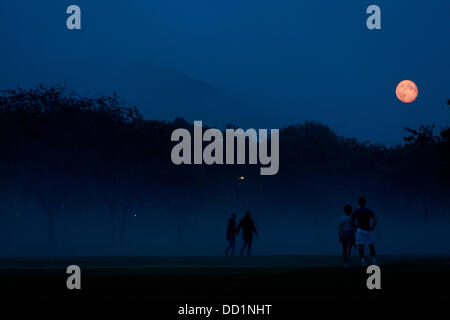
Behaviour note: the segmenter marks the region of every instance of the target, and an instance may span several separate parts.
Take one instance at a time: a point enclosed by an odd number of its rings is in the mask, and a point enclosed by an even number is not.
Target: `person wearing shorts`
[[[374,241],[372,232],[377,224],[377,219],[375,215],[372,210],[366,207],[366,200],[364,197],[360,197],[358,200],[360,207],[353,212],[352,217],[352,224],[356,231],[355,240],[358,247],[362,266],[366,265],[364,253],[364,246],[368,245],[372,259],[372,264],[377,264],[375,250]]]
[[[344,209],[345,215],[341,217],[339,232],[339,240],[342,245],[342,255],[345,267],[348,267],[351,253],[351,249],[354,244],[355,240],[354,229],[352,224],[352,220],[351,216],[352,212],[352,207],[349,205],[345,205]]]

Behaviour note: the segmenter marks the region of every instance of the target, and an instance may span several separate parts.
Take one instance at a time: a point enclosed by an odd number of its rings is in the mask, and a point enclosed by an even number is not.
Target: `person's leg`
[[[242,256],[244,255],[244,251],[248,243],[246,238],[244,238],[244,242],[242,246],[240,251],[240,255]]]
[[[365,266],[364,248],[364,244],[359,244],[359,253],[361,260],[362,267],[363,266]]]
[[[343,249],[342,256],[344,264],[348,263],[347,262],[347,253],[349,242],[345,241],[343,242],[342,243],[342,251]]]
[[[235,254],[235,249],[236,239],[234,238],[232,238],[231,242],[230,240],[231,252],[232,256],[236,255]]]
[[[376,264],[377,263],[376,258],[375,248],[373,243],[372,243],[368,245],[369,247],[370,252],[372,259],[372,264]]]
[[[248,240],[248,251],[247,255],[250,256],[251,254],[252,244],[252,240],[253,240],[251,236]]]
[[[231,242],[232,241],[228,240],[229,242],[228,246],[225,251],[225,255],[228,256],[228,253],[231,247]]]
[[[350,261],[351,252],[353,244],[352,240],[351,242],[350,240],[347,244],[346,257],[346,262],[349,263]]]
[[[360,258],[364,258],[364,244],[360,244],[358,245]]]
[[[346,262],[346,254],[347,242],[343,241],[342,242],[342,255],[344,263]]]
[[[376,257],[374,244],[373,243],[368,245],[369,247],[370,253],[372,258]]]

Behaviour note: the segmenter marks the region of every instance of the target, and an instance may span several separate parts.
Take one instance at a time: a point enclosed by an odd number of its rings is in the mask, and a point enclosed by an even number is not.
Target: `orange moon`
[[[396,95],[400,101],[404,102],[405,103],[410,103],[414,101],[417,98],[418,94],[418,88],[416,84],[412,81],[408,80],[403,80],[397,85],[396,90]]]

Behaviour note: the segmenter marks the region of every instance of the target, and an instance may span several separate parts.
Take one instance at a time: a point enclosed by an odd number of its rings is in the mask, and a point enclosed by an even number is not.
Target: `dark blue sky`
[[[401,142],[404,126],[435,123],[438,127],[449,124],[450,112],[444,102],[450,98],[450,0],[421,1],[360,1],[238,0],[216,1],[207,0],[121,1],[91,0],[46,0],[38,1],[0,0],[0,88],[7,88],[19,85],[27,87],[39,82],[53,84],[65,81],[78,92],[89,94],[107,93],[113,90],[139,107],[146,118],[172,120],[176,115],[184,116],[190,121],[196,119],[219,125],[233,123],[243,127],[261,127],[274,128],[307,120],[316,120],[328,125],[338,133],[350,137],[391,144]],[[412,79],[419,87],[419,97],[413,104],[404,104],[395,99],[394,88],[402,79]],[[66,9],[69,4],[78,4],[82,10],[82,31],[70,31],[65,28]],[[380,5],[382,13],[382,31],[370,31],[365,28],[366,8],[371,4]]]

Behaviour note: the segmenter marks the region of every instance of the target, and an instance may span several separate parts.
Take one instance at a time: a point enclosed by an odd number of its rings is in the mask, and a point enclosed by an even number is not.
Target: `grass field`
[[[80,305],[94,302],[113,303],[144,303],[154,309],[173,314],[179,305],[192,304],[202,305],[237,304],[251,303],[283,306],[283,312],[294,312],[300,303],[322,304],[326,302],[346,302],[403,303],[407,304],[415,301],[450,302],[450,257],[388,256],[380,257],[382,290],[368,290],[366,286],[367,273],[358,265],[358,259],[354,257],[352,268],[343,268],[339,256],[255,256],[253,257],[157,257],[45,259],[13,260],[2,260],[0,264],[1,301],[75,302]],[[66,287],[66,267],[72,264],[80,265],[82,272],[82,289],[70,291]]]

